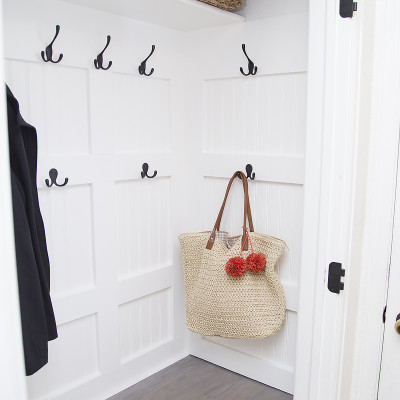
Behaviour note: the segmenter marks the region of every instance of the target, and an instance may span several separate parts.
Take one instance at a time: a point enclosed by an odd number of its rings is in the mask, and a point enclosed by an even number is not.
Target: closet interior
[[[190,354],[289,393],[294,390],[298,296],[301,262],[307,95],[308,4],[307,0],[249,1],[237,13],[227,12],[194,0],[129,1],[125,0],[3,0],[4,56],[5,81],[20,103],[22,117],[38,130],[37,186],[46,232],[51,272],[51,292],[59,337],[49,343],[49,363],[27,380],[28,399],[105,399]],[[282,238],[288,245],[277,267],[286,298],[286,324],[279,333],[266,339],[250,340],[203,337],[190,332],[185,328],[185,296],[178,233],[212,230],[230,175],[247,169],[255,231]],[[243,215],[241,185],[235,183],[221,226],[230,233],[240,233]],[[50,52],[46,50],[58,31]]]

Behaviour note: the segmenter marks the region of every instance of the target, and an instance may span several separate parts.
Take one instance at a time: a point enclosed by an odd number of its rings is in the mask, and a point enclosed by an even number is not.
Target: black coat
[[[30,375],[34,373],[48,362],[48,341],[57,338],[57,329],[50,296],[50,272],[44,226],[39,206],[36,182],[37,164],[37,136],[35,128],[24,121],[19,110],[19,105],[7,85],[7,103],[9,142],[14,225],[16,255],[22,330],[25,359],[26,374]]]

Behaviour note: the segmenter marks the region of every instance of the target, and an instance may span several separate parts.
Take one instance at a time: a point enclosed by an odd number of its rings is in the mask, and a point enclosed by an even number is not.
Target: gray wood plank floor
[[[228,400],[242,399],[247,400],[292,400],[293,396],[250,379],[200,359],[192,356],[188,356],[183,359],[108,399],[109,400],[201,400],[205,399]]]

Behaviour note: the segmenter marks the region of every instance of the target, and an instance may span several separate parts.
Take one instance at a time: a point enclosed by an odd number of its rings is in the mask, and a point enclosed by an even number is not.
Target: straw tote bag
[[[230,179],[223,202],[212,232],[184,233],[179,236],[182,255],[186,300],[186,325],[191,331],[207,336],[220,336],[230,338],[264,338],[276,333],[285,323],[285,302],[284,293],[277,274],[274,269],[277,261],[284,251],[285,244],[283,240],[264,234],[254,232],[249,199],[247,179],[243,172],[237,171]],[[231,236],[227,233],[219,230],[222,216],[230,189],[235,178],[240,175],[244,191],[244,210],[243,235]],[[254,273],[248,261],[257,257],[265,257],[264,264],[265,268],[259,273]],[[231,263],[239,258],[243,259],[239,266],[244,268],[237,273],[235,264],[233,276],[229,275]]]

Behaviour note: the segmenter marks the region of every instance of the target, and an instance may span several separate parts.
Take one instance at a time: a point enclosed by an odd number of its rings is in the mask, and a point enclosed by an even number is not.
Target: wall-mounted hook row
[[[252,179],[250,180],[254,180],[255,178],[255,173],[253,172],[253,168],[251,164],[247,164],[245,168],[246,170],[246,177]],[[241,177],[239,173],[237,175],[241,180]]]
[[[46,47],[45,51],[41,51],[41,56],[44,62],[47,62],[58,63],[62,60],[63,56],[63,55],[61,52],[57,61],[53,60],[53,51],[52,46],[58,35],[60,31],[60,26],[58,25],[56,25],[56,33],[53,39],[50,44]]]
[[[247,73],[245,73],[242,67],[240,67],[240,71],[242,74],[246,76],[251,75],[255,75],[257,72],[257,67],[254,63],[248,56],[245,49],[245,44],[242,44],[242,49],[248,61],[248,66],[249,72]]]
[[[157,174],[157,170],[155,170],[152,176],[150,176],[148,175],[149,165],[146,163],[145,162],[142,166],[141,176],[143,180],[145,177],[150,178],[154,178]]]
[[[58,60],[53,60],[53,45],[60,32],[60,26],[56,24],[56,33],[53,39],[50,44],[46,47],[45,51],[41,51],[41,56],[44,62],[58,63],[63,59],[63,55],[64,54],[60,53]],[[105,50],[107,49],[109,45],[111,40],[111,36],[107,34],[107,41],[105,46],[101,52],[97,56],[94,60],[94,65],[96,69],[106,70],[110,69],[112,65],[112,61],[109,61],[107,68],[103,66],[104,58],[103,58]],[[248,61],[248,71],[246,74],[241,66],[239,71],[245,76],[256,75],[257,71],[257,67],[254,63],[249,57],[246,51],[245,44],[242,44],[242,50]],[[153,45],[150,53],[141,63],[138,68],[139,74],[142,75],[149,76],[153,74],[155,68],[151,68],[150,72],[146,73],[146,63],[153,54],[155,50],[155,45]]]
[[[146,64],[147,60],[151,57],[154,52],[155,48],[155,45],[152,45],[152,49],[148,57],[144,60],[142,62],[138,68],[139,74],[142,75],[149,76],[154,72],[154,68],[151,68],[150,72],[148,73],[144,72],[146,71]]]
[[[52,46],[54,42],[59,34],[60,30],[60,26],[56,24],[56,33],[52,41],[41,54],[42,59],[46,62],[58,63],[63,59],[63,54],[61,53],[57,61],[53,59],[53,51]],[[107,41],[105,46],[102,51],[98,54],[94,60],[94,65],[96,69],[107,70],[112,66],[112,61],[109,61],[107,68],[103,65],[104,61],[104,53],[106,49],[107,49],[109,45],[111,40],[111,36],[107,34]],[[155,45],[153,45],[150,53],[145,60],[143,60],[138,68],[139,74],[142,75],[149,76],[153,74],[155,68],[151,68],[150,72],[146,73],[146,63],[153,53],[155,49]]]
[[[94,61],[94,65],[96,69],[108,70],[111,66],[112,65],[112,61],[109,61],[108,65],[107,67],[103,67],[103,55],[105,51],[109,45],[111,40],[111,36],[109,34],[107,37],[107,41],[106,45],[103,50],[99,53]]]
[[[60,187],[66,186],[69,180],[68,178],[65,178],[64,183],[62,184],[57,183],[58,173],[57,169],[53,168],[49,171],[50,182],[49,179],[46,179],[45,182],[48,188],[54,185]]]

